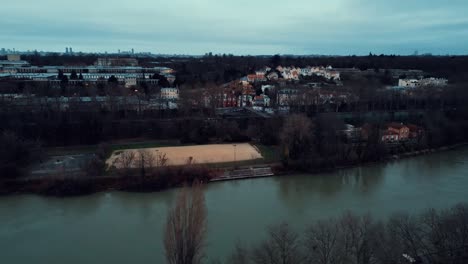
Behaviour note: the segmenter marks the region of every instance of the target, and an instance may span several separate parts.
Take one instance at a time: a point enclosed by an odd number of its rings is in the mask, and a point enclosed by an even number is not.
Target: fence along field
[[[238,161],[254,160],[263,158],[257,148],[247,143],[243,143],[241,144],[227,144],[205,145],[170,147],[148,148],[143,149],[130,149],[114,151],[110,157],[106,162],[107,166],[115,166],[117,169],[122,168],[122,163],[117,161],[127,155],[131,155],[134,157],[129,167],[136,168],[140,165],[138,163],[140,152],[142,150],[151,154],[156,160],[164,154],[167,159],[166,165],[184,165],[190,162],[198,164],[223,163]]]

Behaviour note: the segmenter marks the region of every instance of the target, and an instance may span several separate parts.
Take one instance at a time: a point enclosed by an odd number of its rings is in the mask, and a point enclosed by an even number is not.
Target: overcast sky
[[[73,47],[73,51],[104,51],[115,52],[121,50],[150,51],[154,53],[177,54],[203,54],[207,52],[242,54],[334,54],[340,55],[377,53],[410,54],[417,50],[421,53],[446,54],[468,54],[468,0],[285,0],[281,1],[271,0],[98,0],[69,1],[65,0],[13,0],[1,2],[0,29],[0,47],[24,50],[49,50],[64,51],[66,46]]]

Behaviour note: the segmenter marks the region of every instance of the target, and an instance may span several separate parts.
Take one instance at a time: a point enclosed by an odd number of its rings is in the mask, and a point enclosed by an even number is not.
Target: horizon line
[[[151,51],[135,51],[127,50],[119,52],[111,51],[72,51],[67,53],[66,51],[29,49],[27,50],[18,50],[15,48],[0,48],[1,56],[12,54],[29,53],[54,53],[64,55],[94,54],[111,55],[139,55],[174,56],[203,57],[210,54],[213,56],[250,56],[254,57],[269,56],[274,56],[276,55],[288,57],[350,57],[354,56],[358,57],[379,56],[399,56],[404,57],[413,56],[417,57],[432,56],[438,57],[455,56],[468,56],[468,53],[462,53],[458,54],[450,53],[430,53],[432,52],[406,54],[400,53],[375,53],[371,51],[367,54],[362,53],[348,54],[312,54],[314,53],[306,54],[280,53],[262,54],[255,54],[225,53],[213,52],[209,51],[202,54],[176,53],[155,53]],[[69,49],[73,47],[65,47]]]

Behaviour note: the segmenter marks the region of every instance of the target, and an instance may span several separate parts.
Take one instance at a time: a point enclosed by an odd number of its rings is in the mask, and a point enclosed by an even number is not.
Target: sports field
[[[257,148],[247,143],[243,143],[241,144],[225,144],[203,145],[172,147],[146,148],[141,150],[148,151],[155,157],[165,154],[168,160],[166,165],[186,165],[191,158],[192,163],[200,164],[217,163],[225,163],[229,162],[251,160],[263,158]],[[117,168],[121,167],[120,162],[114,162],[124,155],[129,154],[124,152],[133,152],[134,156],[134,162],[131,163],[131,167],[137,167],[138,163],[139,151],[140,149],[125,149],[127,150],[114,151],[111,156],[106,162],[110,166],[114,165]]]

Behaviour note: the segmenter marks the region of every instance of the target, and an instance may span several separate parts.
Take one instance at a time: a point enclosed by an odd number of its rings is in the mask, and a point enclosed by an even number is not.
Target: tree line
[[[375,120],[362,119],[356,118],[353,123],[359,128],[356,137],[351,139],[342,134],[345,127],[344,119],[334,113],[322,114],[312,117],[302,114],[293,114],[283,121],[276,139],[281,148],[282,161],[284,166],[293,169],[312,172],[326,168],[335,168],[339,166],[353,165],[368,162],[372,162],[384,160],[391,156],[409,152],[434,148],[466,142],[468,138],[465,132],[468,127],[468,123],[463,115],[435,111],[437,112],[428,112],[423,115],[410,115],[403,120],[407,123],[411,123],[422,128],[424,132],[412,139],[394,144],[388,144],[382,141],[381,136],[387,122],[392,121],[379,118]]]
[[[231,54],[208,54],[202,57],[146,57],[138,58],[140,65],[144,66],[153,67],[155,62],[168,67],[173,68],[177,71],[177,85],[185,84],[194,85],[209,82],[223,83],[238,79],[264,66],[276,67],[278,65],[293,65],[301,67],[321,65],[325,66],[330,65],[336,68],[356,68],[361,70],[396,69],[419,69],[437,77],[444,77],[456,82],[462,82],[467,81],[467,77],[464,73],[468,71],[468,56],[404,56],[383,54],[377,55],[371,53],[367,56],[292,56],[284,55],[262,56],[235,56]],[[92,65],[99,56],[92,54],[87,54],[62,55],[58,53],[52,53],[44,56],[36,54],[22,56],[23,59],[28,61],[33,65],[43,66],[48,65]]]
[[[396,213],[383,220],[376,220],[369,214],[361,216],[348,212],[337,218],[332,218],[312,222],[303,233],[298,233],[286,223],[270,226],[267,230],[268,238],[260,243],[249,247],[238,245],[226,263],[233,264],[262,264],[267,263],[298,264],[302,263],[337,264],[402,263],[449,263],[460,264],[468,262],[468,205],[460,204],[449,209],[443,210],[428,209],[419,214]]]

